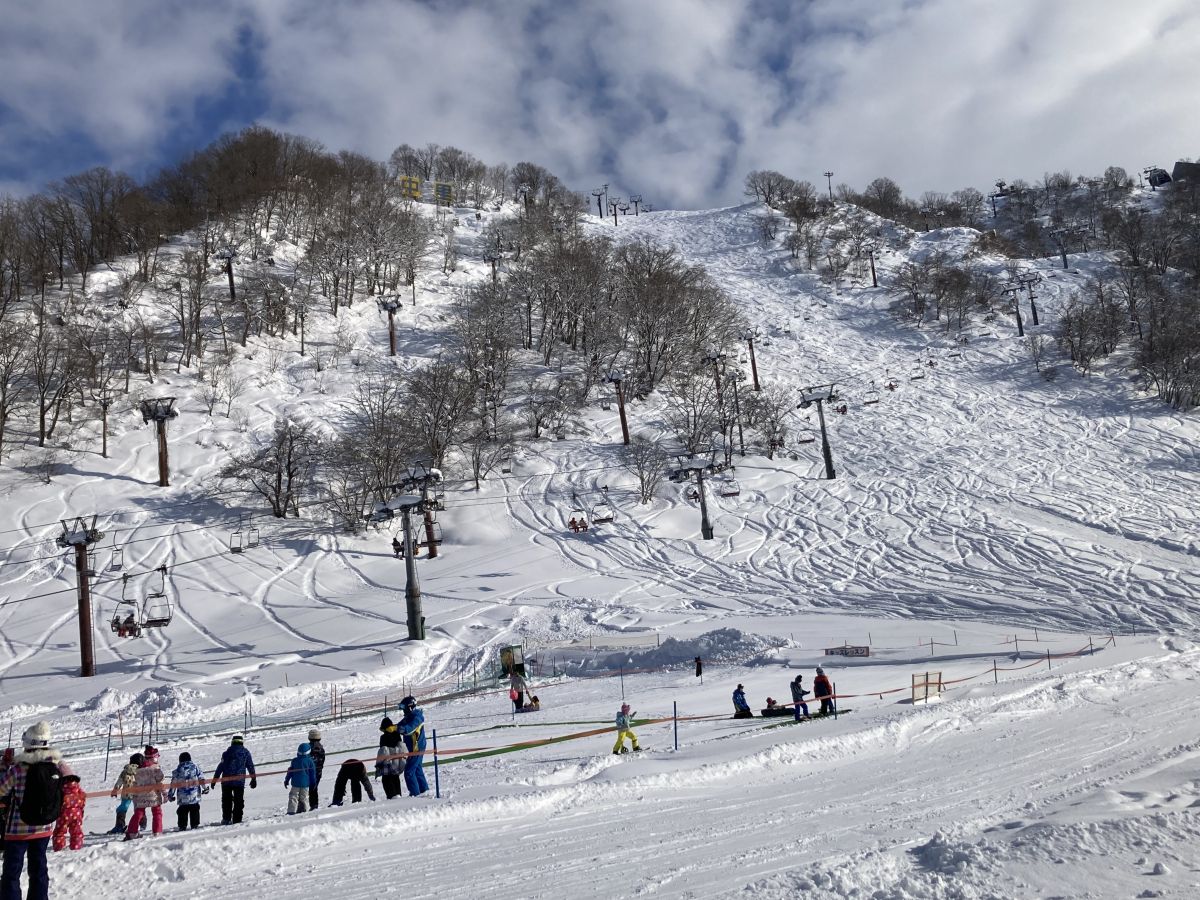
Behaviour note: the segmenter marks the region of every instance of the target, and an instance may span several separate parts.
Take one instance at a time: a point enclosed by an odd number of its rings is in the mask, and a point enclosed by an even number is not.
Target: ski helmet
[[[417,703],[416,699],[410,695],[405,697],[404,697],[400,703],[400,707],[403,709],[411,709],[416,707]]]

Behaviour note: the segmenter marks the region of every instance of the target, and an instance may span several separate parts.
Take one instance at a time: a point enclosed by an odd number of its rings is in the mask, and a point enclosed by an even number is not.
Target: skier
[[[52,841],[53,851],[65,850],[69,841],[70,850],[81,850],[84,844],[83,819],[87,796],[80,786],[80,778],[72,773],[62,777],[62,807],[55,825]]]
[[[376,760],[375,775],[380,778],[386,799],[391,799],[402,794],[400,774],[404,767],[404,757],[401,748],[401,736],[392,718],[384,716],[380,724],[381,736]]]
[[[631,726],[636,713],[632,712],[629,703],[623,703],[615,719],[617,737],[612,754],[617,755],[628,752],[624,745],[627,736],[631,742],[633,751],[640,751],[638,740]]]
[[[143,759],[134,777],[133,794],[134,813],[127,827],[124,840],[128,841],[140,838],[139,829],[149,809],[152,822],[152,831],[156,836],[163,832],[162,813],[162,805],[166,798],[166,792],[163,786],[164,775],[159,764],[159,755],[156,748],[148,746],[143,754]]]
[[[391,544],[395,558],[400,558],[404,549],[404,545],[397,537],[393,537]]]
[[[424,729],[424,716],[413,696],[407,696],[401,701],[400,708],[405,713],[399,725],[399,730],[403,736],[405,749],[409,755],[405,761],[404,777],[410,796],[420,796],[428,791],[428,784],[423,771],[423,754],[426,748],[426,739]]]
[[[820,700],[821,704],[819,715],[827,715],[832,713],[834,709],[832,688],[829,680],[821,667],[817,667],[814,682],[814,698]]]
[[[309,792],[309,810],[315,810],[318,805],[318,786],[323,774],[326,752],[321,741],[321,734],[318,729],[314,728],[307,733],[311,750],[311,756],[316,769],[316,778]]]
[[[252,757],[241,735],[232,736],[230,747],[225,750],[214,774],[213,783],[221,783],[222,825],[237,824],[242,821],[244,808],[245,776],[249,775],[251,789],[256,789],[257,785],[255,769]]]
[[[2,873],[0,877],[0,898],[21,898],[20,874],[28,861],[28,885],[27,900],[48,900],[49,882],[46,863],[47,849],[62,802],[61,777],[72,772],[66,769],[58,750],[50,747],[51,731],[48,722],[40,721],[26,729],[22,736],[23,751],[14,757],[14,765],[0,777],[0,800],[8,799],[7,829],[5,835]]]
[[[284,781],[285,788],[290,786],[287,809],[289,815],[308,811],[309,792],[316,782],[316,768],[311,756],[311,746],[307,742],[298,745],[297,754],[290,763]]]
[[[523,707],[525,694],[529,691],[528,684],[524,676],[514,669],[511,673],[510,678],[510,684],[511,690],[516,692],[513,702],[518,711]]]
[[[735,711],[733,718],[738,719],[754,717],[752,711],[746,699],[743,685],[739,683],[733,693],[732,698]]]
[[[107,833],[112,834],[119,834],[125,832],[127,815],[133,804],[133,795],[132,790],[137,772],[144,758],[142,753],[134,753],[129,757],[129,762],[122,770],[112,789],[111,797],[121,797],[116,811],[115,826]]]
[[[190,753],[182,752],[179,756],[179,764],[172,773],[168,796],[168,801],[177,801],[177,820],[179,832],[198,828],[200,823],[200,804],[202,794],[209,794],[209,788],[203,785],[203,772],[192,760]]]
[[[803,688],[802,681],[802,675],[799,673],[790,685],[794,706],[795,721],[801,721],[802,718],[806,719],[810,717],[807,704],[803,702],[809,691]]]
[[[357,803],[362,801],[362,792],[365,788],[367,796],[374,802],[375,798],[370,782],[367,777],[365,765],[357,759],[347,759],[341,764],[335,781],[333,798],[331,802],[333,806],[341,806],[343,802],[347,785],[350,786],[352,803]]]

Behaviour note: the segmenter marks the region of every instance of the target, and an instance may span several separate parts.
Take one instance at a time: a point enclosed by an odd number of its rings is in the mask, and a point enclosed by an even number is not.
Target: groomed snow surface
[[[546,671],[568,667],[572,676],[533,678],[543,709],[514,718],[504,691],[488,689],[424,706],[442,749],[441,798],[398,799],[286,817],[282,775],[265,775],[248,795],[247,823],[126,843],[92,836],[83,852],[54,855],[53,897],[375,897],[388,892],[444,897],[773,897],[947,898],[1200,896],[1200,720],[1196,422],[1138,393],[1120,361],[1085,379],[1058,360],[1059,378],[1041,379],[1007,320],[973,324],[966,340],[898,318],[888,289],[826,284],[756,236],[756,207],[622,218],[617,236],[649,235],[705,265],[760,331],[757,358],[762,381],[789,388],[836,381],[849,412],[827,414],[838,479],[824,480],[819,444],[795,441],[815,420],[800,410],[784,455],[737,457],[738,497],[711,496],[715,540],[700,541],[698,508],[676,485],[641,507],[619,462],[616,412],[592,407],[563,439],[534,446],[483,485],[449,483],[441,557],[418,562],[430,640],[406,643],[402,563],[391,556],[387,529],[350,539],[303,520],[259,521],[263,545],[238,555],[226,553],[232,515],[207,494],[222,458],[280,414],[330,421],[388,339],[374,310],[358,303],[346,316],[361,338],[356,358],[320,374],[287,343],[252,345],[238,364],[250,382],[232,417],[204,414],[194,374],[167,375],[144,396],[178,395],[182,415],[170,425],[172,488],[155,488],[155,438],[133,411],[114,412],[108,461],[92,452],[92,423],[75,424],[73,455],[50,486],[30,482],[17,450],[4,473],[0,696],[16,735],[36,718],[50,719],[86,789],[104,790],[104,734],[118,723],[136,735],[139,718],[158,715],[166,770],[186,748],[209,775],[251,702],[259,725],[246,738],[261,770],[281,770],[315,723],[329,752],[321,799],[327,803],[339,760],[373,755],[384,697],[441,695],[509,643],[523,643]],[[73,570],[54,543],[60,517],[95,514],[107,536],[98,549],[96,679],[79,680]],[[744,683],[755,710],[825,664],[850,714],[798,725],[729,719],[732,687]],[[476,258],[448,277],[431,278],[398,318],[403,366],[430,353],[456,287],[486,272]],[[126,571],[141,597],[165,563],[176,617],[168,629],[124,641],[106,629]],[[456,755],[607,728],[624,696],[638,712],[643,753],[613,756],[611,731],[456,762]],[[1067,291],[1108,260],[1094,253],[1066,272],[1040,260],[1042,330],[1050,329]],[[956,228],[917,236],[892,231],[879,280],[911,255],[966,248],[971,233]],[[606,484],[618,519],[577,536],[566,529],[573,492],[591,498]],[[937,701],[913,704],[908,686],[929,671],[952,683]],[[88,831],[108,829],[115,802],[96,796],[87,807]],[[658,400],[630,405],[634,431],[656,431]],[[869,659],[824,657],[825,646],[871,644]],[[331,690],[344,696],[353,715],[329,722]],[[691,670],[697,641],[708,661],[702,683]],[[201,807],[206,824],[220,818],[216,792]],[[113,546],[124,547],[124,569],[106,565]],[[478,225],[467,215],[465,258]]]

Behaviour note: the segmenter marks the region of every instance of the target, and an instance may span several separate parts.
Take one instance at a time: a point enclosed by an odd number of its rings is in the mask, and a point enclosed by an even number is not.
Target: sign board
[[[435,200],[439,203],[451,204],[453,200],[453,188],[451,184],[442,182],[434,182],[434,194]]]
[[[421,180],[417,177],[407,175],[399,177],[399,189],[402,196],[417,200],[421,199]]]
[[[870,646],[857,646],[845,645],[840,647],[826,648],[824,652],[826,656],[863,657],[870,657]]]

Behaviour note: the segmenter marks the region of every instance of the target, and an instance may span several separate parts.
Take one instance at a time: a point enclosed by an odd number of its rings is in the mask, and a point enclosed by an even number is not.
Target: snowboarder
[[[252,757],[241,735],[234,735],[231,740],[231,745],[224,752],[220,763],[214,773],[213,782],[221,784],[222,825],[237,824],[242,821],[244,808],[245,775],[249,775],[250,789],[256,789],[257,785],[255,769]]]
[[[627,736],[630,741],[634,752],[641,750],[636,734],[632,730],[632,723],[637,712],[632,712],[629,703],[623,703],[615,719],[617,737],[612,754],[617,755],[628,752],[624,745]]]
[[[738,719],[754,717],[752,711],[746,699],[743,685],[739,683],[732,695],[732,699],[735,710],[733,718]]]
[[[192,760],[190,753],[182,752],[179,756],[179,764],[172,773],[168,796],[168,801],[177,801],[177,820],[179,832],[198,828],[200,824],[200,809],[201,795],[209,793],[209,788],[203,785],[203,772]]]
[[[426,749],[426,742],[423,711],[418,708],[414,697],[408,696],[401,701],[400,708],[404,714],[398,727],[403,737],[405,749],[408,754],[404,768],[404,777],[410,796],[419,796],[428,791],[428,784],[423,771],[423,754]]]
[[[515,692],[516,696],[512,698],[514,705],[518,711],[523,707],[525,694],[529,691],[528,683],[524,676],[514,669],[511,673],[510,678],[510,685],[511,691]]]
[[[351,792],[351,799],[353,803],[361,802],[363,789],[372,802],[376,800],[363,763],[356,759],[347,759],[340,766],[335,782],[332,806],[342,806],[347,785],[349,785]]]
[[[309,794],[309,810],[315,810],[318,805],[318,786],[323,774],[323,769],[325,762],[326,752],[321,741],[321,734],[318,729],[314,728],[307,733],[311,750],[311,756],[316,769],[316,779],[310,789]]]
[[[405,758],[401,749],[401,736],[392,718],[384,716],[380,724],[381,736],[376,760],[375,775],[380,778],[386,799],[391,799],[402,794],[400,774],[404,767]]]
[[[791,684],[791,693],[794,705],[795,722],[801,721],[802,718],[809,718],[809,711],[804,699],[810,692],[803,688],[802,679],[802,675],[798,674]]]
[[[49,882],[46,862],[47,850],[62,803],[61,779],[66,774],[72,774],[63,762],[60,752],[50,746],[51,732],[48,722],[40,721],[26,729],[22,736],[23,751],[14,757],[14,765],[0,777],[0,799],[8,798],[8,824],[5,836],[2,873],[0,877],[0,898],[21,898],[20,882],[22,869],[28,865],[28,900],[46,900],[49,895]]]
[[[821,704],[819,715],[831,715],[834,709],[832,688],[829,680],[821,667],[817,667],[813,690],[814,698],[820,700]]]
[[[113,786],[111,796],[120,798],[116,811],[115,826],[107,833],[112,834],[119,834],[125,832],[127,816],[133,804],[133,795],[132,790],[137,772],[144,758],[142,753],[134,753],[129,757],[129,762],[122,770]]]
[[[162,805],[166,799],[166,791],[163,784],[164,775],[159,764],[159,755],[156,748],[148,746],[143,754],[143,759],[134,777],[134,784],[132,789],[134,812],[127,827],[124,840],[128,841],[140,838],[139,829],[149,809],[153,834],[158,835],[163,832]]]
[[[309,790],[316,784],[316,768],[311,756],[311,746],[306,741],[298,746],[296,755],[291,762],[284,779],[284,786],[289,788],[287,811],[289,815],[308,811]]]
[[[84,844],[83,819],[87,797],[80,785],[80,778],[76,775],[71,774],[62,776],[62,807],[55,825],[52,841],[53,851],[63,851],[69,845],[71,850],[81,850]]]

